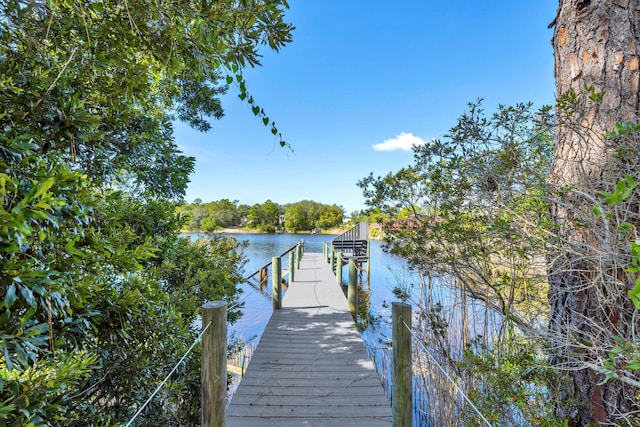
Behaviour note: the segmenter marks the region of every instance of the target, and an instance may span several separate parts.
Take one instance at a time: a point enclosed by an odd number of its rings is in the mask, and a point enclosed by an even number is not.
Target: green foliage
[[[256,204],[249,208],[247,215],[247,223],[249,228],[256,229],[267,232],[275,232],[281,221],[281,214],[284,210],[282,207],[268,199],[267,201],[262,204]]]
[[[527,103],[509,107],[502,106],[491,116],[486,116],[479,103],[469,104],[469,109],[443,140],[435,140],[414,149],[414,163],[395,173],[375,178],[372,174],[359,182],[369,205],[399,220],[382,222],[392,252],[406,258],[410,264],[423,271],[454,276],[471,295],[527,329],[545,309],[546,282],[543,257],[534,255],[541,254],[548,238],[548,230],[551,226],[545,192],[545,176],[550,164],[553,144],[550,110],[546,108],[535,112]]]
[[[316,202],[307,200],[283,206],[269,200],[261,204],[256,204],[250,207],[240,204],[236,201],[231,202],[225,198],[221,200],[204,203],[194,203],[181,206],[178,210],[187,217],[188,223],[186,229],[190,231],[198,231],[211,232],[222,228],[237,227],[243,226],[247,228],[267,232],[273,232],[283,227],[292,232],[307,231],[317,228],[327,229],[342,225],[344,218],[344,212],[342,208],[336,205],[326,205]],[[284,224],[281,223],[284,214]]]
[[[270,119],[266,114],[263,108],[256,104],[253,97],[248,92],[244,78],[237,66],[233,66],[233,70],[235,78],[227,73],[226,78],[227,85],[228,84],[236,83],[239,90],[238,97],[243,101],[247,102],[251,108],[252,113],[261,120],[266,127],[270,127],[270,132],[279,139],[279,143],[281,147],[287,146],[290,148],[292,147],[284,141],[282,134],[278,129],[275,122]]]
[[[370,208],[370,209],[352,212],[350,215],[350,224],[355,225],[362,222],[367,222],[373,224],[382,223],[389,219],[388,215],[382,212],[382,210],[378,208]]]
[[[600,370],[605,376],[605,382],[615,378],[622,379],[638,387],[640,385],[640,381],[636,372],[640,370],[640,340],[637,339],[627,340],[622,337],[614,337],[616,345],[609,353],[609,359],[604,361]]]
[[[624,250],[627,242],[629,250],[628,256],[629,262],[625,272],[630,273],[629,282],[634,285],[627,292],[635,310],[633,317],[637,316],[640,305],[640,257],[640,242],[637,238],[637,219],[633,215],[632,209],[636,202],[637,188],[637,179],[628,174],[624,174],[622,178],[618,180],[613,191],[609,192],[602,190],[598,191],[605,204],[595,203],[593,210],[594,216],[601,221],[603,230],[612,229],[616,239],[620,242],[624,242],[621,249],[622,254],[626,255]],[[615,379],[640,389],[640,342],[633,333],[627,336],[612,335],[608,343],[608,358],[603,358],[597,365],[589,366],[604,376],[604,383]],[[609,134],[609,138],[628,137],[639,131],[640,127],[627,123],[617,125],[615,131]]]
[[[334,227],[342,225],[344,218],[344,213],[342,208],[334,204],[335,205],[327,206],[328,205],[323,206],[321,210],[318,218],[316,222],[317,227],[324,229],[328,229]]]
[[[222,240],[194,244],[178,236],[185,219],[175,213],[175,203],[182,198],[195,160],[182,154],[173,140],[172,119],[184,120],[199,130],[209,130],[211,120],[222,116],[219,96],[227,89],[218,80],[228,70],[259,64],[258,45],[265,44],[276,50],[290,41],[292,27],[283,20],[287,1],[213,2],[129,0],[125,2],[102,1],[0,1],[0,152],[0,418],[2,425],[103,425],[125,423],[194,340],[193,317],[203,300],[224,299],[232,303],[239,301],[235,285],[243,260],[238,242]],[[138,425],[194,425],[198,423],[198,352],[189,358],[138,421]]]
[[[632,259],[631,266],[627,270],[628,272],[633,273],[640,273],[640,243],[633,241],[630,242]],[[636,309],[640,310],[640,277],[638,277],[635,282],[635,285],[633,289],[629,290],[629,295]]]
[[[239,317],[241,306],[238,301],[239,293],[236,289],[236,284],[243,280],[243,268],[247,261],[242,253],[242,249],[246,248],[248,242],[239,242],[233,238],[214,237],[205,239],[200,239],[193,243],[185,237],[181,237],[173,247],[170,256],[162,257],[158,272],[163,284],[163,290],[176,298],[175,304],[177,309],[188,324],[194,321],[200,314],[201,308],[204,303],[210,300],[212,295],[225,296],[230,308],[228,314],[229,320],[233,321]]]
[[[285,228],[290,231],[308,231],[317,228],[329,228],[341,225],[344,217],[344,213],[342,208],[336,205],[324,205],[317,202],[304,200],[288,206],[285,212]]]
[[[207,232],[211,232],[221,228],[216,223],[215,219],[212,217],[204,217],[201,221],[200,226],[199,228],[203,231]]]
[[[95,370],[97,358],[95,355],[62,353],[54,357],[50,358],[37,365],[31,366],[20,372],[16,370],[10,371],[4,369],[0,370],[0,378],[7,390],[3,392],[4,401],[0,403],[0,419],[7,425],[48,425],[52,420],[59,424],[63,424],[69,420],[65,414],[68,404],[64,396],[60,394],[60,389],[76,390],[89,379],[91,372]]]
[[[452,299],[449,317],[444,317],[444,308],[449,306],[431,298],[431,284],[417,304],[429,303],[421,314],[425,345],[434,350],[444,366],[455,367],[455,377],[470,393],[471,398],[495,425],[563,425],[554,420],[552,395],[558,382],[552,371],[546,368],[545,356],[538,344],[530,339],[546,325],[548,283],[546,276],[545,249],[553,230],[546,190],[546,174],[550,167],[553,152],[554,118],[548,106],[535,111],[530,104],[500,106],[494,114],[486,115],[480,101],[472,104],[445,137],[414,148],[414,162],[396,172],[380,177],[368,176],[359,182],[369,206],[387,216],[381,220],[387,246],[391,252],[404,258],[425,277],[439,277],[438,283],[452,287],[445,294]],[[467,315],[480,307],[499,316],[486,315],[484,329],[490,332],[484,337],[470,335],[483,326],[469,327]],[[426,394],[451,397],[450,387],[433,379]],[[478,422],[465,405],[465,422],[471,426]],[[410,292],[400,289],[397,297],[410,297]],[[447,401],[454,411],[462,407]],[[464,344],[470,337],[473,344],[465,348]]]
[[[561,389],[562,378],[548,363],[546,356],[529,340],[517,335],[511,335],[497,347],[488,347],[479,339],[468,345],[464,352],[464,358],[458,365],[472,381],[472,385],[468,387],[468,396],[480,411],[493,425],[562,427],[567,425],[566,421],[557,419],[554,415],[554,403],[556,399],[552,394],[554,390]],[[465,425],[484,425],[483,421],[479,419],[476,412],[467,406],[464,413]]]

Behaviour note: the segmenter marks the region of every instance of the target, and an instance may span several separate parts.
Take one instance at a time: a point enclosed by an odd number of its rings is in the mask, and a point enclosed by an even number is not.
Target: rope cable
[[[439,369],[445,376],[450,383],[451,383],[467,402],[475,411],[488,427],[493,427],[492,425],[463,391],[449,375],[445,370],[438,362],[435,358],[429,351],[424,344],[419,338],[420,338],[414,330],[405,323],[404,320],[402,322],[405,327],[418,344],[426,353]]]
[[[209,327],[213,323],[210,321],[203,329],[196,339],[194,341],[186,352],[169,373],[161,383],[155,390],[147,400],[139,409],[125,426],[125,427],[129,427],[137,417],[141,414],[144,409],[151,401],[164,385],[170,377],[177,369],[187,356],[201,339],[204,334]]]

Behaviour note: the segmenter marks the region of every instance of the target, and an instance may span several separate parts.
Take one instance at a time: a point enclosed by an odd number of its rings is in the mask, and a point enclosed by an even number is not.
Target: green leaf
[[[2,346],[5,360],[5,362],[8,371],[12,371],[14,368],[14,366],[12,362],[13,359],[12,359],[8,349],[5,343],[5,345]]]
[[[267,117],[263,117],[263,119],[262,120],[264,125],[267,126],[269,122],[269,118]]]
[[[22,285],[20,285],[19,288],[20,293],[25,300],[26,303],[30,306],[35,306],[35,299],[33,293],[29,287]]]
[[[231,84],[233,81],[233,77],[229,75],[228,76],[227,74],[226,79],[227,84]]]
[[[637,309],[640,309],[640,280],[639,278],[636,282],[635,287],[631,290],[627,291],[634,305]]]
[[[32,198],[35,199],[41,196],[45,193],[53,186],[54,182],[55,182],[54,177],[50,177],[46,179],[46,180],[39,184],[37,191],[35,193]]]
[[[603,216],[602,215],[601,205],[597,204],[594,206],[593,211],[594,215],[599,218]]]
[[[635,361],[631,361],[626,364],[626,369],[633,370],[640,370],[640,360],[633,360]]]
[[[636,185],[636,183],[635,179],[631,176],[627,174],[625,174],[624,177],[625,181],[626,181],[628,186],[631,187],[635,187]]]
[[[38,306],[34,305],[29,308],[29,309],[24,315],[19,318],[20,324],[24,324],[33,317],[37,310],[37,307]]]
[[[4,300],[4,305],[6,308],[10,308],[15,303],[16,299],[16,285],[15,283],[11,283],[7,289]]]

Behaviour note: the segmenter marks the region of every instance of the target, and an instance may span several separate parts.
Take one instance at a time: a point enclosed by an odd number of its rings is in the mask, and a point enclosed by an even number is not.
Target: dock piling
[[[357,323],[357,308],[358,304],[357,283],[357,275],[356,260],[353,258],[349,258],[349,273],[348,296],[348,308]]]
[[[334,271],[334,256],[335,252],[334,252],[333,248],[330,248],[330,252],[329,261],[330,269],[333,273]]]
[[[223,301],[206,302],[202,308],[202,322],[203,328],[207,328],[202,337],[201,396],[201,427],[226,427],[227,353],[227,304]]]
[[[281,309],[282,284],[281,257],[272,257],[272,288],[273,310]]]
[[[392,361],[393,365],[392,382],[392,399],[393,427],[411,427],[412,423],[412,339],[410,330],[411,326],[411,305],[404,303],[394,302],[392,305]]]
[[[293,251],[290,251],[288,255],[288,273],[289,277],[288,278],[290,283],[294,281],[295,272],[294,261],[294,256]]]
[[[343,262],[343,253],[341,252],[337,252],[336,269],[336,280],[338,284],[342,285]]]

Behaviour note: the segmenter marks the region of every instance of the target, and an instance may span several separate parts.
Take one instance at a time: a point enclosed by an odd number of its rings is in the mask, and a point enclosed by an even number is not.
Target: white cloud
[[[413,147],[425,144],[426,142],[425,140],[410,133],[403,132],[395,137],[373,145],[373,149],[376,151],[396,151],[394,150],[410,151]]]

